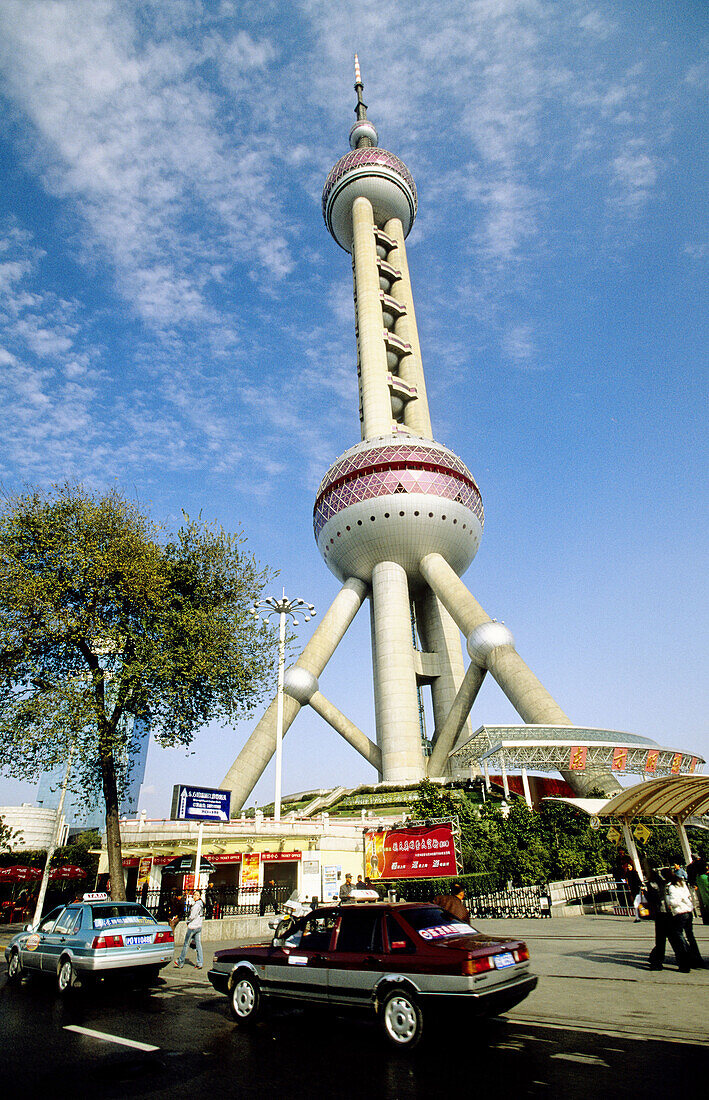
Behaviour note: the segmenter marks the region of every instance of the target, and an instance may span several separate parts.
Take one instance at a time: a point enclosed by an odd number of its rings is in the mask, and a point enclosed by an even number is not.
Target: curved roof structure
[[[549,726],[523,724],[506,726],[482,726],[465,744],[457,746],[449,756],[454,766],[487,763],[488,767],[525,768],[534,771],[579,771],[602,768],[618,774],[633,774],[659,776],[692,776],[705,762],[702,757],[676,749],[662,746],[643,736],[611,730],[570,726]]]
[[[596,809],[597,816],[631,818],[657,816],[668,816],[682,821],[691,816],[699,816],[709,813],[709,777],[696,775],[679,775],[647,780],[621,792],[606,802],[602,809]]]

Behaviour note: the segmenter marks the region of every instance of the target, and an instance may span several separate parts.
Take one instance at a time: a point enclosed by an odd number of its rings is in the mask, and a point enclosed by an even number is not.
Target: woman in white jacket
[[[687,881],[678,875],[673,875],[671,881],[666,890],[666,899],[677,934],[685,948],[688,962],[690,966],[700,968],[704,966],[693,932],[693,901],[688,886]]]

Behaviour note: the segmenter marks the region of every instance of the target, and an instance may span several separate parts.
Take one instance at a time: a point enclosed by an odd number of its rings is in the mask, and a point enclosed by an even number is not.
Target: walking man
[[[203,957],[201,941],[201,933],[203,922],[204,906],[200,890],[195,890],[191,907],[187,919],[187,927],[181,952],[179,957],[174,963],[175,967],[180,968],[184,966],[187,951],[190,946],[195,947],[197,958],[196,969],[203,969]]]

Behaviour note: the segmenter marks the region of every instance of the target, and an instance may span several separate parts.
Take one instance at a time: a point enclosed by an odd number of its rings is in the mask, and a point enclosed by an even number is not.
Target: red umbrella
[[[78,879],[86,877],[87,872],[80,867],[69,865],[63,865],[58,867],[51,869],[49,875],[50,879]]]
[[[0,870],[0,876],[4,881],[15,882],[19,882],[36,881],[42,879],[42,870],[36,867],[20,865],[14,865]]]

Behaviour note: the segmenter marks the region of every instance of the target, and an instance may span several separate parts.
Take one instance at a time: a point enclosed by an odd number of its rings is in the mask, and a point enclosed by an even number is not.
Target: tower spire
[[[357,119],[361,121],[367,119],[367,106],[363,100],[363,83],[361,78],[361,74],[358,56],[357,54],[354,55],[355,73],[355,81],[354,88],[357,94],[357,104],[354,109]]]
[[[353,148],[369,148],[376,147],[378,143],[377,131],[367,118],[367,106],[363,98],[363,85],[358,57],[356,53],[354,57],[355,67],[355,82],[354,86],[357,96],[357,101],[354,111],[357,120],[350,134],[350,143]]]

